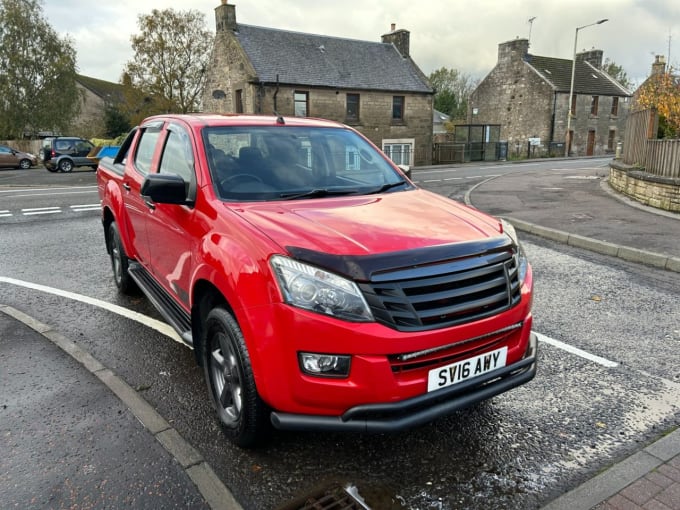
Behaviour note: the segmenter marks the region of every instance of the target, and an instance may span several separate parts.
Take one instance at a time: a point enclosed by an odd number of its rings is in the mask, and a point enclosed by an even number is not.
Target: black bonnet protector
[[[506,235],[501,235],[492,238],[481,240],[453,243],[409,250],[369,255],[338,255],[325,253],[298,247],[286,247],[292,257],[302,262],[306,262],[331,271],[356,281],[372,281],[379,274],[456,259],[481,256],[507,251],[513,248],[513,241]]]

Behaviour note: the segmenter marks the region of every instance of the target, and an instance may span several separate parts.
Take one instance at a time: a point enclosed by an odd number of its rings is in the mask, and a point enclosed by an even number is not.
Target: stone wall
[[[598,115],[591,115],[592,95],[577,94],[575,113],[571,121],[571,129],[574,133],[574,138],[572,142],[571,155],[576,156],[582,156],[587,154],[588,130],[596,131],[593,150],[593,155],[614,154],[617,143],[623,141],[630,104],[630,98],[619,97],[618,102],[618,112],[616,116],[611,115],[614,98],[610,96],[598,96]],[[557,93],[555,113],[555,140],[564,141],[567,128],[567,108],[569,97],[568,93]],[[610,131],[614,131],[615,135],[612,147],[608,146]]]
[[[76,86],[81,96],[80,109],[80,113],[74,120],[72,128],[68,134],[74,136],[79,136],[88,139],[92,138],[103,137],[106,130],[105,119],[105,103],[102,98],[80,84],[76,82]]]
[[[469,106],[471,110],[468,120],[473,124],[501,124],[501,140],[509,141],[509,149],[513,150],[516,145],[525,147],[529,138],[538,137],[545,144],[550,140],[552,103],[554,95],[550,86],[533,71],[523,60],[526,48],[525,40],[520,39],[500,46],[498,63],[490,73],[480,84],[471,96]]]
[[[680,179],[659,177],[620,163],[612,162],[610,166],[609,184],[613,189],[646,205],[673,212],[680,213]]]

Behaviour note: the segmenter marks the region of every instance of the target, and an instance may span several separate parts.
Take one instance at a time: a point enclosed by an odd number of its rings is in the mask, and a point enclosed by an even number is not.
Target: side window
[[[74,142],[71,140],[57,140],[55,143],[55,150],[60,151],[72,150]]]
[[[154,127],[156,126],[146,128],[141,135],[137,148],[134,161],[136,169],[143,175],[146,175],[150,172],[155,148],[160,134],[160,127]]]
[[[86,141],[80,141],[76,142],[76,150],[80,152],[81,151],[88,151],[92,150],[94,146],[90,143]]]
[[[189,138],[184,131],[176,128],[169,132],[161,159],[159,173],[174,174],[181,176],[186,183],[192,182],[194,178],[193,155]]]

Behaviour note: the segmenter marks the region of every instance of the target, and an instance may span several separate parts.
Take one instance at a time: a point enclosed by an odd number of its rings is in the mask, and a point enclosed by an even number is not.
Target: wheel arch
[[[231,313],[237,321],[234,311],[232,307],[227,299],[217,286],[206,280],[201,279],[196,282],[193,289],[193,294],[191,314],[192,333],[194,352],[197,363],[201,366],[203,365],[205,336],[205,325],[208,314],[214,308],[218,306],[222,306]]]
[[[71,163],[72,167],[76,166],[73,159],[69,156],[61,156],[63,157],[59,157],[56,163],[56,168],[61,168],[62,162],[67,161]]]

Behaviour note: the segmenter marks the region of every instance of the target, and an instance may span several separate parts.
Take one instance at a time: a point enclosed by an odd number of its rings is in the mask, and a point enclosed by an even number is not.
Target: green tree
[[[165,112],[176,111],[184,113],[200,110],[200,100],[205,85],[206,71],[213,41],[212,35],[206,28],[204,15],[197,10],[177,11],[170,9],[161,10],[153,9],[151,14],[138,16],[139,34],[132,36],[132,47],[135,53],[134,58],[126,64],[125,73],[130,77],[132,86],[140,90],[145,98],[152,98],[156,107]]]
[[[467,105],[469,96],[476,86],[477,83],[470,76],[455,69],[450,69],[443,67],[436,70],[430,74],[429,80],[435,92],[434,99],[434,108],[439,111],[448,115],[454,120],[466,119],[467,113]]]
[[[21,138],[26,131],[50,130],[60,132],[66,131],[80,109],[80,95],[76,86],[76,54],[71,41],[67,38],[61,39],[44,18],[40,0],[0,0],[0,136],[6,138]]]
[[[607,74],[613,78],[619,83],[626,88],[631,89],[632,83],[623,67],[617,64],[613,61],[608,58],[606,58],[602,68]]]
[[[104,113],[105,131],[105,135],[109,138],[115,138],[130,131],[131,125],[128,116],[116,106],[108,105],[105,109]]]

